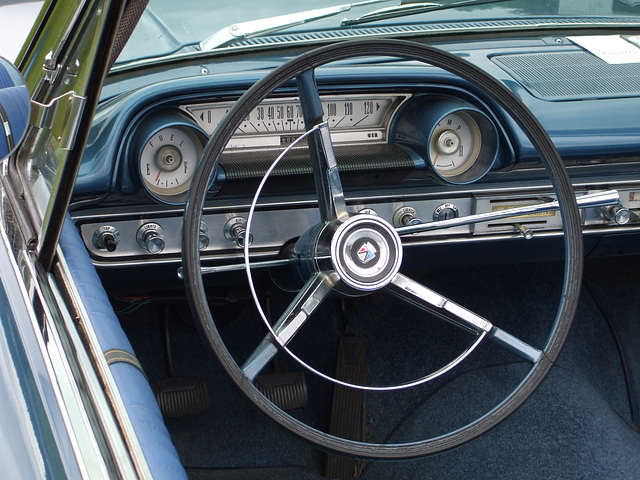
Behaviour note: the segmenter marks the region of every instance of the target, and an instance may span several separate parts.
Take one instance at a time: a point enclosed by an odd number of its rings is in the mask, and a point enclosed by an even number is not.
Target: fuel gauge
[[[456,184],[464,184],[473,182],[484,176],[490,169],[496,159],[498,147],[498,142],[496,130],[493,124],[485,114],[473,108],[454,108],[443,111],[432,120],[435,124],[431,128],[428,138],[428,157],[433,169],[440,177],[448,182]]]
[[[201,140],[191,128],[181,125],[174,125],[163,128],[155,133],[146,141],[140,155],[139,164],[140,176],[146,189],[157,198],[168,203],[181,203],[189,187],[204,145]]]

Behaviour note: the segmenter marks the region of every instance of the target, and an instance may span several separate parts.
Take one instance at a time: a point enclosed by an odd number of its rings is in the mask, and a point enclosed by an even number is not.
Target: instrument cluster
[[[427,174],[446,183],[467,184],[482,178],[493,166],[499,154],[500,141],[494,120],[479,108],[461,99],[444,95],[381,92],[369,94],[347,94],[322,96],[321,101],[335,146],[356,155],[366,147],[371,152],[384,156],[389,147],[404,151],[404,155],[412,158],[415,164],[428,165]],[[192,177],[205,144],[232,106],[233,102],[180,103],[176,108],[152,114],[136,131],[136,137],[142,139],[137,149],[137,171],[141,186],[155,199],[164,203],[176,205],[184,203]],[[277,153],[292,143],[306,130],[299,100],[294,97],[266,99],[246,117],[230,140],[220,162],[219,181],[225,182],[225,156],[236,158],[241,155],[243,163],[248,166],[254,162],[263,163],[267,151],[275,160]],[[365,171],[369,165],[365,162],[353,168]],[[256,166],[247,170],[255,171],[261,167]],[[297,147],[299,152],[306,147]]]

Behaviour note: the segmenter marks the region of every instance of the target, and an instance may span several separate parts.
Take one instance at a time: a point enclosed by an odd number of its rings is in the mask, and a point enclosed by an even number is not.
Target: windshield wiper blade
[[[276,32],[294,26],[300,25],[336,15],[350,10],[355,7],[387,2],[392,0],[366,0],[355,3],[339,5],[296,13],[278,16],[257,20],[238,23],[225,27],[203,41],[199,43],[201,51],[206,51],[225,46],[235,41],[256,36]]]
[[[348,20],[344,20],[340,26],[353,26],[383,20],[418,14],[428,13],[428,12],[473,6],[486,4],[506,2],[511,0],[463,0],[458,2],[444,4],[438,3],[401,3],[400,5],[388,7],[371,12],[354,19]]]

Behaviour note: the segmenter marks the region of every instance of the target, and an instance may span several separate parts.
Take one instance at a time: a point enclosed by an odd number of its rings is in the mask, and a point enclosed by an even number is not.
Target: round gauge
[[[479,157],[482,141],[481,131],[476,121],[468,114],[461,111],[457,111],[449,114],[442,118],[433,130],[429,139],[429,157],[434,168],[438,174],[445,178],[455,177],[465,172],[471,168]]]
[[[479,180],[491,170],[500,157],[506,157],[501,151],[499,132],[492,118],[477,107],[464,100],[450,96],[428,95],[414,96],[399,114],[393,135],[396,142],[406,148],[410,149],[430,164],[429,174],[434,180],[459,185],[468,184]]]
[[[175,203],[183,201],[190,184],[203,148],[201,140],[189,127],[177,125],[161,129],[148,139],[141,152],[139,165],[141,177],[145,186],[150,193],[159,199],[171,203]]]

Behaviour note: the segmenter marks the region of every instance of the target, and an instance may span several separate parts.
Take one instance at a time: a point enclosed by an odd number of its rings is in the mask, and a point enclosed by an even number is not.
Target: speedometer
[[[370,95],[326,96],[320,98],[325,113],[324,118],[328,123],[332,133],[333,143],[385,142],[387,137],[388,120],[402,102],[406,99],[408,95],[397,95],[378,94]],[[289,144],[292,136],[305,132],[303,116],[298,98],[286,98],[284,99],[267,99],[251,111],[240,124],[227,148],[275,147]],[[211,135],[224,116],[234,104],[226,101],[226,103],[210,103],[180,106],[182,110],[188,113],[207,134]]]

